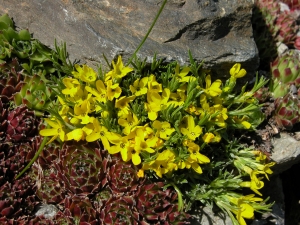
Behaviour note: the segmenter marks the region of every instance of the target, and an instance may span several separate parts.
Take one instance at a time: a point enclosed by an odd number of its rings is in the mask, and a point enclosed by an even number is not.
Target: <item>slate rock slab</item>
[[[93,64],[104,63],[103,52],[110,61],[119,54],[123,54],[125,59],[132,54],[146,33],[162,3],[162,0],[45,0],[0,0],[0,14],[8,13],[20,28],[28,28],[33,35],[43,43],[53,48],[54,40],[67,43],[67,48],[72,60],[79,59],[84,63]],[[166,61],[176,60],[182,63],[188,63],[188,50],[190,49],[198,62],[205,60],[205,66],[212,69],[214,73],[220,76],[227,74],[231,66],[236,62],[241,62],[250,73],[256,71],[258,64],[258,52],[252,34],[251,16],[252,14],[253,0],[169,0],[158,21],[145,44],[139,53],[139,57],[151,59],[155,53]]]
[[[272,169],[274,172],[274,174],[279,174],[285,171],[294,165],[300,162],[300,141],[298,141],[287,133],[286,133],[281,132],[279,137],[274,138],[272,142],[272,144],[274,147],[271,157],[271,158],[276,164]]]

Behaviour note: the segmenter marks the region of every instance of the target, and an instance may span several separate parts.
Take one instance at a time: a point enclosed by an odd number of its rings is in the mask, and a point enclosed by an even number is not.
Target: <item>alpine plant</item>
[[[54,168],[56,172],[50,172],[52,180],[59,178],[59,186],[55,189],[48,188],[48,194],[53,193],[54,197],[45,197],[49,200],[57,199],[62,204],[61,197],[56,194],[64,187],[68,196],[77,195],[89,197],[103,224],[160,224],[162,220],[167,224],[188,224],[188,215],[183,210],[182,178],[185,173],[190,174],[185,178],[190,181],[208,176],[211,160],[216,158],[213,152],[208,151],[209,147],[221,142],[224,135],[236,129],[245,130],[255,129],[264,118],[259,103],[254,94],[268,82],[263,78],[257,79],[251,90],[244,86],[238,95],[234,90],[238,79],[245,76],[247,72],[238,62],[231,67],[229,79],[224,83],[219,79],[213,80],[211,75],[203,72],[190,55],[192,64],[188,67],[181,67],[176,62],[165,66],[156,61],[147,67],[138,62],[133,65],[137,66],[137,71],[123,63],[120,55],[117,60],[112,62],[111,70],[105,73],[100,68],[98,73],[88,65],[76,65],[72,75],[55,80],[57,84],[54,89],[58,99],[46,110],[51,114],[44,120],[46,127],[40,130],[40,135],[49,138],[48,145],[57,141],[62,144],[58,161],[54,160]],[[101,148],[96,142],[101,142]],[[52,184],[48,179],[47,184]]]

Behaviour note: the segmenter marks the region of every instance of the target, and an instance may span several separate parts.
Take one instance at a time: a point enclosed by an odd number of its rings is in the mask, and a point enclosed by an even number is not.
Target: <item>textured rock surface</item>
[[[213,211],[210,207],[204,207],[197,210],[195,210],[192,215],[193,215],[193,218],[190,220],[191,224],[192,225],[232,225],[232,222],[229,216],[225,215],[222,211],[214,212]]]
[[[0,0],[0,13],[8,13],[20,28],[28,28],[41,42],[53,47],[55,38],[59,42],[66,41],[68,50],[72,59],[76,58],[93,65],[104,61],[102,56],[103,52],[109,60],[121,53],[126,57],[130,56],[145,35],[161,4],[162,0],[42,0]],[[164,10],[144,46],[139,52],[141,57],[151,57],[156,53],[162,58],[168,60],[176,60],[184,64],[188,59],[188,50],[190,49],[197,60],[206,62],[206,66],[221,74],[227,74],[230,67],[236,62],[242,62],[247,71],[252,72],[257,68],[258,54],[255,43],[252,37],[252,29],[251,20],[253,0],[169,0]]]
[[[300,161],[300,141],[298,141],[286,133],[280,133],[280,137],[274,139],[272,143],[274,147],[273,153],[272,154],[271,159],[276,162],[276,164],[273,168],[275,174],[278,174],[283,172],[288,169],[295,164],[299,163]]]
[[[37,212],[36,211],[35,216],[42,216],[46,218],[47,219],[53,219],[57,213],[58,212],[58,208],[56,208],[56,206],[49,204],[44,204],[39,206]]]

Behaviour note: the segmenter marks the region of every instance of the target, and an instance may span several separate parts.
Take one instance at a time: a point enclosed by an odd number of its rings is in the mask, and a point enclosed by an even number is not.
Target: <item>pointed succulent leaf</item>
[[[13,28],[9,27],[8,28],[2,31],[2,33],[6,40],[10,43],[13,43],[11,42],[15,39],[18,39],[18,35],[16,31]]]
[[[12,20],[8,15],[9,14],[4,14],[0,16],[0,22],[7,24],[8,26],[13,28],[14,26],[14,24]]]
[[[30,41],[31,37],[31,36],[28,30],[26,29],[22,29],[24,30],[20,30],[18,34],[19,38],[19,40],[26,41]]]

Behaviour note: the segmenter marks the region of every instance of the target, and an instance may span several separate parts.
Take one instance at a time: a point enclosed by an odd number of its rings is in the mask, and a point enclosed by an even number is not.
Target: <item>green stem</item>
[[[25,173],[35,161],[36,160],[43,149],[45,145],[47,142],[48,137],[44,137],[44,138],[38,150],[34,156],[24,169],[17,175],[15,179],[17,179]]]
[[[181,192],[179,188],[172,182],[168,183],[170,184],[165,185],[165,188],[169,186],[173,186],[178,195],[178,211],[182,211],[184,207],[183,202],[183,197]]]
[[[153,28],[157,21],[164,7],[167,2],[167,0],[164,0],[164,1],[161,6],[155,18],[142,41],[137,48],[131,57],[128,61],[129,62],[125,65],[127,66],[131,63],[133,59],[136,55],[137,53],[143,45],[146,40],[148,37]]]

